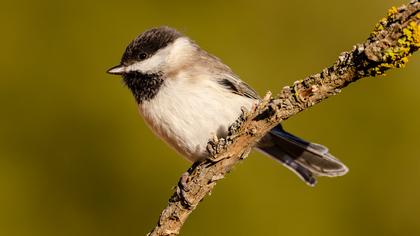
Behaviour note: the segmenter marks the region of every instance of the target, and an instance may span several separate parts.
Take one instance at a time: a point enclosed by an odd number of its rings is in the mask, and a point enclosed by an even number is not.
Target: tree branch
[[[210,193],[218,180],[222,179],[235,166],[248,155],[250,151],[261,138],[277,124],[331,96],[338,94],[343,87],[362,78],[380,75],[390,69],[403,67],[408,61],[407,57],[420,48],[420,0],[413,0],[406,6],[404,5],[398,8],[393,7],[388,11],[388,15],[379,22],[367,40],[363,43],[355,45],[351,51],[342,53],[334,64],[321,72],[296,82],[291,86],[284,87],[278,96],[274,99],[269,92],[258,106],[254,107],[251,111],[245,111],[229,129],[229,135],[224,138],[215,138],[209,142],[208,147],[210,158],[199,163],[194,163],[180,179],[175,192],[169,200],[168,206],[162,212],[157,225],[148,235],[152,236],[163,235],[177,235],[189,215],[204,197]]]

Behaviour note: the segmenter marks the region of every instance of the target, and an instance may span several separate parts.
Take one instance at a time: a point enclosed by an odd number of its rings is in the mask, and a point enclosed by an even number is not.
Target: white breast
[[[151,101],[146,101],[139,105],[139,110],[147,123],[155,133],[188,159],[192,161],[205,157],[207,153],[206,148],[207,143],[213,135],[225,135],[228,127],[238,118],[241,112],[241,107],[245,107],[248,109],[257,101],[252,99],[231,93],[211,79],[192,79],[187,76],[180,73],[176,79],[167,79],[164,83],[156,96]]]

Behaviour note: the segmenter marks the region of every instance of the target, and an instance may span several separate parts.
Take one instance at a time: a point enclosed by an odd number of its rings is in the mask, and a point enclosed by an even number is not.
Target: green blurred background
[[[31,1],[2,1],[0,12],[1,31],[0,130],[0,235],[15,236],[51,235],[70,236],[145,235],[155,224],[178,178],[190,165],[151,133],[138,115],[134,100],[118,78],[105,74],[106,69],[116,64],[129,41],[147,28],[162,25],[176,27],[198,42],[203,48],[218,56],[261,94],[268,90],[275,92],[294,81],[316,72],[333,63],[339,54],[367,37],[375,24],[391,7],[408,1],[371,0],[337,1],[211,1],[207,2],[189,1]],[[321,178],[316,188],[309,188],[287,169],[255,152],[224,180],[219,183],[211,197],[207,198],[190,217],[182,231],[183,235],[304,235],[325,236],[420,235],[420,159],[417,149],[420,145],[420,52],[410,59],[406,68],[389,72],[386,77],[362,80],[347,88],[340,94],[285,122],[285,127],[297,135],[327,145],[351,170],[347,176],[333,179]]]

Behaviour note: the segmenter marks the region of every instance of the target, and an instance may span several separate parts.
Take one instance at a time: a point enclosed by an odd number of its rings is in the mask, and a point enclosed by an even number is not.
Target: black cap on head
[[[166,26],[161,26],[163,27],[153,28],[144,32],[135,39],[128,45],[124,54],[121,60],[121,64],[128,64],[133,61],[138,61],[143,60],[153,55],[157,51],[165,47],[169,44],[175,41],[177,38],[182,37],[182,34],[177,31],[176,30]]]

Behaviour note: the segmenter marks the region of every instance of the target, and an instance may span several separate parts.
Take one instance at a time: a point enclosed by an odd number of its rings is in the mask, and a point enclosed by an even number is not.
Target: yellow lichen
[[[384,30],[384,29],[388,22],[393,20],[395,15],[396,14],[398,13],[398,9],[394,6],[388,10],[388,12],[387,17],[382,18],[375,26],[374,30],[371,34],[372,37],[378,36],[377,35],[380,31]]]
[[[412,41],[414,46],[420,48],[420,25],[413,21],[409,23],[411,24],[406,28],[408,28],[410,32],[410,36],[409,40]]]
[[[382,57],[382,63],[368,70],[369,74],[374,75],[382,75],[387,69],[394,68],[400,68],[405,66],[408,61],[408,57],[415,51],[420,48],[420,25],[413,21],[408,24],[408,26],[402,30],[402,36],[398,39],[397,43],[394,47],[387,49],[384,53]],[[396,9],[391,9],[390,12],[394,13]]]
[[[398,11],[396,7],[395,6],[391,7],[388,11],[388,17],[389,17],[397,13],[398,13]]]
[[[387,22],[387,18],[383,18],[379,21],[380,22],[376,24],[372,33],[371,32],[371,37],[375,37],[380,31],[384,30],[384,26],[385,26]]]

